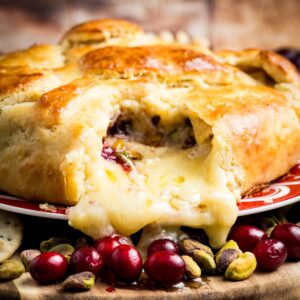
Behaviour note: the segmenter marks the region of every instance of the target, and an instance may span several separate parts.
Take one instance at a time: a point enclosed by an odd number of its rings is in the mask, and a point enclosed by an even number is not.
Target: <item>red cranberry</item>
[[[111,146],[104,144],[102,150],[101,156],[106,160],[112,161],[116,161],[117,159],[115,150],[114,149],[113,150]]]
[[[73,253],[71,257],[70,262],[71,269],[73,273],[78,273],[86,271],[91,271],[94,275],[98,275],[99,273],[102,269],[103,265],[103,261],[101,255],[92,247],[90,247],[86,246],[88,247],[83,247],[77,250]]]
[[[287,248],[289,258],[299,260],[300,258],[300,227],[294,224],[290,223],[283,223],[285,224],[280,224],[275,227],[271,233],[271,238],[273,238],[279,240],[284,243]]]
[[[230,239],[233,239],[238,244],[240,249],[244,252],[248,251],[252,252],[252,251],[259,242],[265,239],[268,237],[266,233],[262,230],[254,226],[248,225],[238,225],[234,227],[233,228],[230,234]]]
[[[156,252],[163,251],[169,251],[174,253],[179,254],[179,249],[176,243],[173,241],[169,239],[159,239],[154,241],[150,244],[150,245],[148,249],[147,254],[149,256]]]
[[[149,256],[146,261],[144,265],[145,272],[146,272],[150,279],[157,283],[171,285],[181,282],[183,278],[185,270],[185,264],[181,256],[175,253],[168,251],[159,251],[161,252],[156,252]]]
[[[65,275],[68,268],[68,262],[66,258],[62,255],[58,253],[54,252],[45,252],[33,259],[32,263],[31,261],[30,272],[31,276],[37,281],[41,283],[49,283],[58,281],[62,279]]]
[[[122,159],[118,155],[117,151],[110,146],[104,144],[102,150],[101,156],[106,160],[111,161],[113,161],[117,163],[122,167],[124,171],[128,172],[131,171],[131,167]]]
[[[118,279],[119,280],[125,282],[132,282],[136,281],[140,277],[142,270],[142,259],[140,254],[136,248],[130,245],[123,244],[117,247],[113,252],[111,258],[111,266]]]
[[[122,244],[129,244],[129,240],[126,238],[119,235],[112,235],[103,238],[95,242],[94,246],[97,251],[102,257],[105,263],[109,264],[109,263],[111,259],[112,253],[116,247],[120,246]]]
[[[267,271],[272,271],[276,269],[284,263],[287,257],[287,249],[285,245],[280,241],[273,239],[266,239],[268,240],[263,240],[257,244],[258,245],[254,248],[253,252],[257,260],[257,263],[260,268]]]

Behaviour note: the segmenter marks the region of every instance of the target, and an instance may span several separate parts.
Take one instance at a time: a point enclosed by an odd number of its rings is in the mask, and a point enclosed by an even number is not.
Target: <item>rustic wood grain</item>
[[[296,0],[283,1],[279,0],[250,0],[246,1],[226,0],[214,1],[212,9],[211,24],[211,39],[213,47],[218,49],[223,48],[238,49],[250,47],[259,47],[273,49],[283,46],[291,46],[300,48],[300,37],[299,33],[300,23],[300,1]]]
[[[4,283],[0,283],[0,299],[7,299],[16,300],[20,299],[20,295],[17,288],[16,287],[13,282],[8,282]]]
[[[4,283],[0,283],[0,299],[11,299],[34,300],[46,299],[49,300],[68,300],[72,299],[76,300],[123,299],[139,300],[156,299],[176,299],[191,300],[195,299],[218,300],[241,299],[245,300],[262,299],[268,300],[272,299],[289,300],[295,300],[300,298],[300,262],[291,262],[283,265],[277,271],[269,273],[261,273],[257,272],[247,280],[239,282],[230,282],[226,281],[220,276],[212,276],[205,280],[204,284],[197,288],[188,288],[163,290],[137,289],[124,287],[122,288],[116,288],[115,292],[111,293],[106,291],[107,286],[98,280],[96,285],[92,290],[87,292],[73,293],[62,291],[59,284],[44,286],[37,284],[27,273],[12,282]]]

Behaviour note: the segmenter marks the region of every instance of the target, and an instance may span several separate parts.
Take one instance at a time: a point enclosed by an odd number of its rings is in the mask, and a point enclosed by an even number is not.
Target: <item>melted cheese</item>
[[[210,148],[210,144],[204,144],[188,149],[180,149],[165,147],[153,147],[133,142],[127,142],[128,147],[137,151],[143,155],[143,159],[134,163],[133,170],[129,173],[124,171],[121,166],[112,161],[101,160],[97,168],[97,174],[98,190],[92,192],[75,207],[70,210],[69,219],[72,226],[95,238],[112,233],[113,229],[122,234],[129,235],[152,223],[157,223],[169,226],[188,226],[202,228],[208,233],[212,247],[220,247],[225,241],[230,228],[236,220],[237,214],[237,208],[235,198],[227,187],[225,172],[216,164],[217,156]]]

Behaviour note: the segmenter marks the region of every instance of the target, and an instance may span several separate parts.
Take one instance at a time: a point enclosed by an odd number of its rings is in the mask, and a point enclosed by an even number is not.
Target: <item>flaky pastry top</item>
[[[58,45],[35,45],[27,49],[7,54],[0,57],[0,98],[3,104],[6,103],[36,101],[46,92],[72,81],[89,76],[100,80],[115,79],[131,80],[142,79],[172,86],[189,86],[207,88],[211,86],[237,85],[267,85],[272,87],[279,83],[288,83],[298,86],[300,81],[299,76],[292,64],[280,56],[269,51],[254,49],[239,51],[223,51],[214,53],[200,44],[191,46],[194,43],[184,44],[174,40],[169,42],[158,36],[148,35],[137,25],[127,21],[121,20],[103,19],[85,23],[75,26],[65,34]],[[257,71],[273,79],[265,82],[256,76]],[[72,56],[76,51],[76,59]],[[8,101],[3,101],[9,98],[13,98]]]
[[[27,49],[0,56],[0,190],[28,199],[72,206],[76,205],[69,215],[71,225],[98,240],[101,229],[113,226],[119,233],[130,234],[163,217],[170,216],[166,223],[196,227],[203,226],[220,247],[237,215],[236,201],[253,186],[271,181],[285,174],[300,158],[300,98],[299,75],[293,65],[284,58],[268,50],[252,49],[240,51],[212,51],[200,42],[182,35],[147,34],[137,25],[127,21],[104,19],[77,25],[67,32],[57,45],[35,45]],[[123,121],[132,123],[135,133],[121,138],[134,140],[127,145],[141,148],[142,161],[131,162],[132,171],[127,173],[118,165],[101,155],[106,146],[105,142],[117,138],[111,134]],[[182,191],[172,179],[177,171],[183,172],[186,182]],[[166,174],[170,188],[160,188],[164,183],[159,174]],[[171,195],[165,203],[166,214],[158,208],[167,195]],[[180,143],[181,134],[191,139],[184,144]],[[200,202],[194,207],[195,199]],[[156,161],[157,167],[150,167]]]

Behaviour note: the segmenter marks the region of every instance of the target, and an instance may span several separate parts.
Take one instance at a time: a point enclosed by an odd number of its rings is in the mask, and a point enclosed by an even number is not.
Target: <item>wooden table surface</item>
[[[173,31],[183,30],[194,36],[208,38],[213,48],[230,48],[234,49],[258,46],[272,49],[282,46],[292,46],[300,48],[300,36],[298,32],[300,25],[300,0],[294,0],[171,0],[39,0],[0,0],[0,51],[10,51],[29,46],[34,43],[54,43],[60,38],[61,33],[76,23],[85,21],[89,19],[106,17],[123,18],[137,22],[148,30],[154,30],[169,29]]]
[[[122,18],[134,21],[143,26],[146,30],[157,31],[164,29],[173,31],[184,30],[192,36],[206,38],[214,49],[227,48],[237,49],[248,47],[263,47],[272,49],[283,46],[291,46],[300,48],[300,36],[298,32],[300,25],[300,0],[213,0],[113,0],[109,1],[101,0],[0,0],[0,51],[5,52],[27,47],[35,43],[54,43],[58,41],[62,33],[76,23],[97,18]],[[212,278],[210,282],[199,290],[181,290],[174,294],[165,292],[155,293],[148,291],[142,291],[118,290],[112,294],[105,293],[105,288],[99,285],[89,293],[83,294],[65,294],[58,291],[58,286],[44,287],[37,286],[27,274],[14,282],[0,284],[0,299],[110,299],[116,299],[120,297],[135,299],[174,299],[196,299],[200,296],[205,299],[299,299],[300,287],[300,273],[299,263],[285,265],[277,272],[266,274],[256,274],[248,281],[236,283],[224,282],[221,277]]]
[[[257,271],[248,280],[236,282],[230,282],[226,281],[220,276],[209,276],[203,283],[194,288],[187,287],[178,289],[165,289],[129,288],[125,286],[116,287],[115,290],[109,290],[107,285],[97,279],[96,285],[91,291],[78,293],[66,292],[62,290],[60,284],[44,285],[37,284],[27,272],[12,282],[0,283],[0,300],[66,300],[196,300],[200,299],[205,300],[286,300],[300,300],[300,287],[299,283],[300,273],[300,262],[293,263],[286,263],[279,268],[276,272],[262,273]]]

